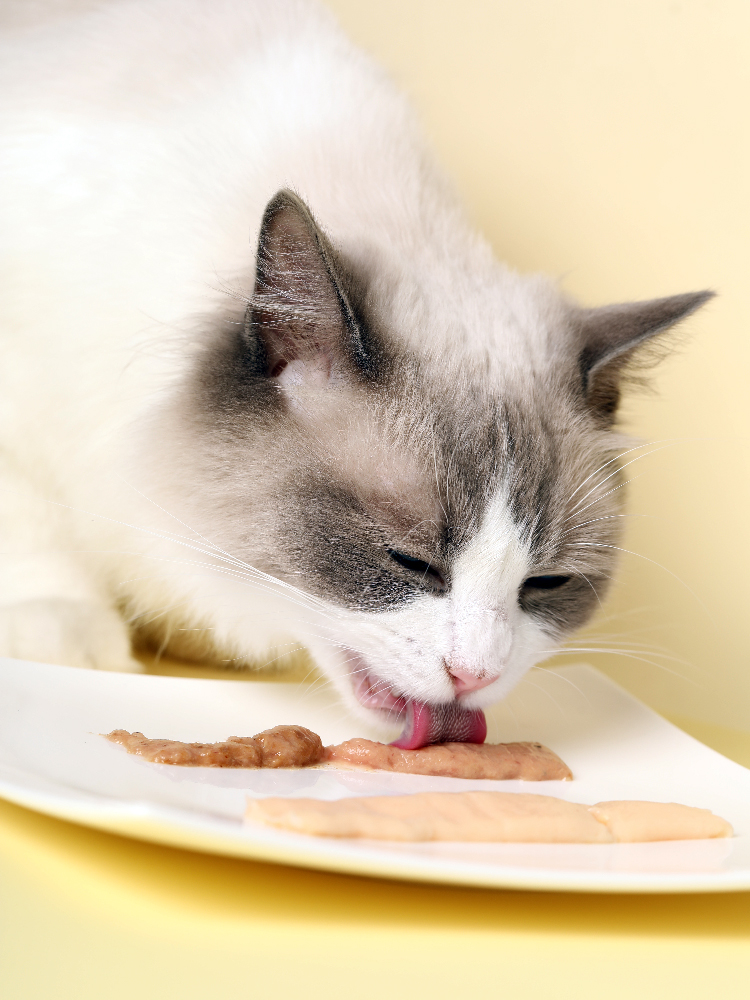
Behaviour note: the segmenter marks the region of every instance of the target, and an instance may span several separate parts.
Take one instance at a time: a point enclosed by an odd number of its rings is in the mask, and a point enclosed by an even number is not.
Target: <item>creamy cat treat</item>
[[[729,837],[734,834],[729,823],[707,810],[670,803],[629,801],[600,803],[592,807],[547,796],[494,792],[473,791],[454,793],[437,792],[398,796],[357,797],[332,801],[280,798],[248,799],[246,820],[314,836],[409,841],[452,841],[582,843],[592,844]]]
[[[733,832],[729,823],[707,810],[678,804],[630,800],[597,803],[589,808],[591,813],[611,831],[615,840],[621,842],[641,842],[686,839],[704,839],[733,836]]]

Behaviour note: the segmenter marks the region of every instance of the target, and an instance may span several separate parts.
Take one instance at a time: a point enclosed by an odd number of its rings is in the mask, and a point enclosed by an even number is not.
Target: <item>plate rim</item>
[[[327,840],[284,831],[270,831],[267,839],[262,830],[210,814],[200,814],[142,799],[125,800],[82,790],[70,797],[30,787],[40,776],[27,771],[30,782],[25,785],[7,776],[9,771],[24,776],[22,768],[0,764],[0,797],[13,804],[61,820],[100,831],[172,848],[361,877],[473,888],[558,892],[634,894],[677,894],[750,891],[750,868],[700,872],[644,872],[512,866],[452,858],[433,858],[413,854],[368,856],[367,849],[377,851],[378,841]],[[725,761],[729,760],[655,712],[590,664],[583,665],[671,727]],[[165,678],[203,683],[203,678]],[[620,845],[584,845],[611,849]],[[2,658],[3,663],[23,662]]]

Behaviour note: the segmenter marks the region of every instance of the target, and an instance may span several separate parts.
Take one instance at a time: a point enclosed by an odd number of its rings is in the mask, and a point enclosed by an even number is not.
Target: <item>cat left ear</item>
[[[584,395],[587,403],[597,416],[606,421],[613,420],[619,400],[622,371],[638,348],[692,314],[714,296],[713,291],[703,291],[664,298],[581,310],[578,314],[579,344],[578,366]]]
[[[245,336],[257,374],[274,378],[282,388],[319,387],[350,377],[357,366],[362,367],[365,359],[357,322],[335,265],[333,251],[304,202],[290,190],[281,190],[268,204],[263,217],[258,246],[255,290],[245,317]]]

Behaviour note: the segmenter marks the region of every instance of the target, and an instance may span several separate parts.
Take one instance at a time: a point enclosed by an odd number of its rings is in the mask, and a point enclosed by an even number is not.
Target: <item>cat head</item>
[[[267,206],[260,231],[254,291],[243,316],[237,318],[199,362],[194,389],[200,402],[193,422],[201,460],[201,499],[223,548],[281,584],[278,613],[288,634],[306,644],[351,705],[398,715],[410,701],[478,708],[504,695],[528,669],[589,618],[607,591],[618,553],[627,444],[614,428],[623,374],[642,346],[696,310],[711,296],[704,292],[596,309],[578,308],[545,280],[512,275],[477,251],[472,267],[457,267],[449,251],[391,266],[354,245],[335,250],[301,199],[283,190]],[[245,594],[245,610],[252,627],[252,592]]]

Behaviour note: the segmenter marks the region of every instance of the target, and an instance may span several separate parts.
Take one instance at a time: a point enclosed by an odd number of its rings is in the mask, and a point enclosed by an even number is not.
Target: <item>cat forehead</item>
[[[422,408],[430,431],[416,438],[424,466],[435,474],[424,479],[430,489],[437,486],[442,512],[457,545],[464,545],[478,530],[486,509],[501,496],[534,552],[548,551],[572,492],[601,464],[610,458],[617,443],[612,432],[596,427],[581,404],[580,392],[569,346],[571,309],[552,282],[541,276],[521,277],[493,263],[469,275],[456,271],[451,282],[435,268],[429,296],[396,282],[389,295],[383,285],[376,290],[375,322],[380,328],[395,331],[405,356],[416,359],[413,367],[406,363],[393,365],[390,391],[406,415]]]
[[[553,282],[544,275],[521,275],[486,256],[482,245],[460,261],[451,255],[435,260],[434,256],[400,268],[393,265],[376,269],[353,268],[354,281],[359,283],[367,320],[396,339],[408,351],[421,359],[425,366],[460,375],[460,371],[474,369],[499,391],[519,392],[528,381],[545,377],[550,381],[569,379],[575,352],[571,350],[572,327],[575,322],[575,310]]]
[[[339,393],[322,394],[321,407],[313,423],[317,454],[323,455],[333,481],[359,497],[367,509],[378,512],[404,536],[418,528],[421,536],[443,539],[444,557],[465,547],[480,530],[489,508],[502,500],[530,549],[540,558],[552,548],[572,496],[584,480],[611,455],[612,437],[595,431],[560,397],[553,398],[540,387],[517,396],[498,392],[486,374],[466,372],[459,378],[444,370],[441,376],[401,365],[400,375],[380,391],[381,406],[368,392],[357,406],[358,392],[351,393],[348,405],[343,407]]]

